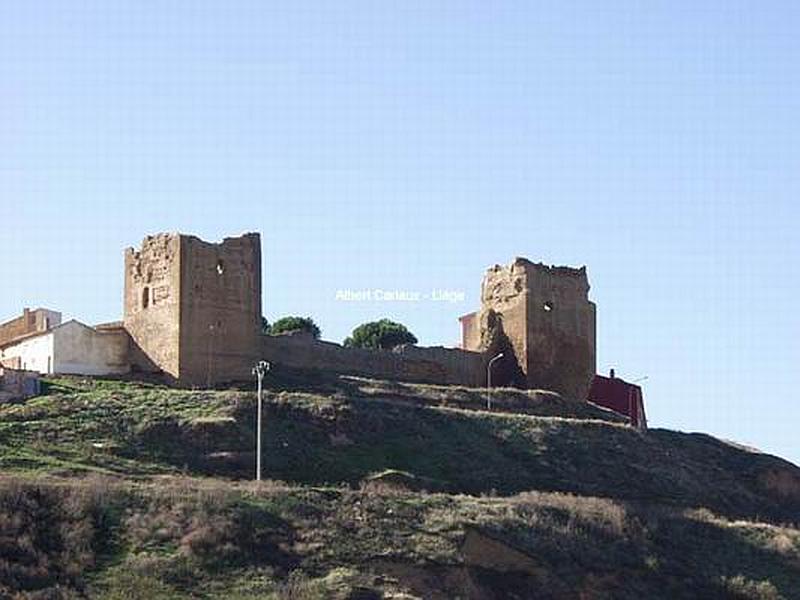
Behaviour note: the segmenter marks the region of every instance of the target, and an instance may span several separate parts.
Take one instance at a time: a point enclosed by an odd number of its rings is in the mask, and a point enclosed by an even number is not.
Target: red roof
[[[589,393],[588,400],[593,403],[629,417],[633,426],[643,428],[647,428],[642,391],[639,386],[615,377],[607,377],[600,375],[595,375]]]

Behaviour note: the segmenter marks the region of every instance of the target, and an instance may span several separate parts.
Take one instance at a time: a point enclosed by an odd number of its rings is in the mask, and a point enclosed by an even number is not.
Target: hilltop
[[[703,435],[655,429],[642,434],[609,411],[548,392],[497,390],[492,413],[484,410],[484,395],[477,389],[387,382],[349,377],[284,375],[272,379],[265,395],[264,470],[271,482],[252,484],[255,396],[251,390],[187,391],[154,384],[71,378],[49,380],[46,394],[20,405],[0,406],[0,522],[6,524],[0,542],[0,595],[21,589],[52,599],[76,594],[108,598],[137,597],[418,598],[593,598],[686,597],[799,598],[800,590],[800,469],[790,463]]]

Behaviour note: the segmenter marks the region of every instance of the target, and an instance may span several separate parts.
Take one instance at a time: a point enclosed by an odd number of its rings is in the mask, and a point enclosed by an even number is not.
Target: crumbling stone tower
[[[578,269],[537,264],[523,258],[517,258],[509,265],[489,268],[482,283],[480,313],[462,316],[463,336],[462,345],[465,349],[482,351],[492,355],[504,351],[505,359],[497,364],[497,385],[510,384],[553,390],[575,399],[585,399],[596,370],[596,306],[588,298],[589,285],[585,266]]]
[[[125,284],[124,325],[133,342],[132,363],[143,369],[162,370],[173,382],[183,385],[205,385],[249,377],[252,365],[258,357],[261,316],[261,255],[259,234],[251,233],[235,238],[227,238],[217,244],[205,242],[193,236],[170,233],[146,237],[139,250],[128,248],[125,252]]]

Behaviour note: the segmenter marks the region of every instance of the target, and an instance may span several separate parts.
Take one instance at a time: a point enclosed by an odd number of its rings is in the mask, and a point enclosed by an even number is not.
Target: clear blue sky
[[[27,305],[51,307],[90,323],[120,318],[123,249],[152,232],[181,230],[212,240],[254,229],[264,236],[264,313],[271,319],[288,313],[313,314],[328,339],[341,340],[358,322],[385,315],[408,323],[423,344],[454,344],[459,336],[456,316],[476,308],[483,269],[518,255],[555,264],[587,265],[598,310],[599,370],[613,366],[628,379],[648,375],[644,390],[652,425],[706,432],[760,447],[800,463],[798,372],[800,353],[798,202],[800,195],[800,3],[789,1],[379,2],[5,1],[0,4],[0,239],[3,248],[0,318],[11,317]],[[464,290],[464,303],[344,303],[333,300],[337,289]]]

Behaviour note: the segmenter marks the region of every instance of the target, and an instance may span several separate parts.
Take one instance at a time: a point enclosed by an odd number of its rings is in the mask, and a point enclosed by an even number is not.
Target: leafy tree
[[[320,329],[311,317],[287,316],[277,320],[271,325],[269,333],[273,335],[297,331],[304,331],[312,334],[315,339],[319,338],[321,334]]]
[[[264,334],[270,334],[271,332],[271,326],[268,321],[267,318],[262,316],[261,321],[261,333]]]
[[[404,344],[416,344],[418,340],[405,326],[387,319],[365,323],[355,328],[350,336],[344,340],[344,346],[349,347],[380,349],[389,350]]]

